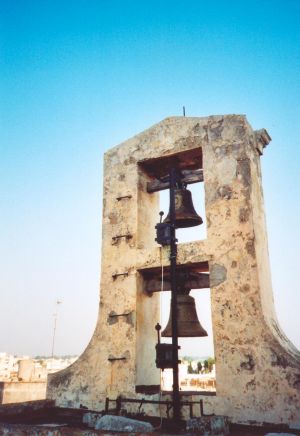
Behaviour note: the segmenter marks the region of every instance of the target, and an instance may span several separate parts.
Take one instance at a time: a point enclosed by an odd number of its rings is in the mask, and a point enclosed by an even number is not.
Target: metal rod
[[[200,415],[201,417],[204,416],[203,405],[203,401],[204,400],[200,399]]]
[[[167,403],[166,410],[168,420],[169,418],[169,412],[170,410],[173,406],[173,404],[168,402]]]
[[[115,241],[121,238],[131,239],[133,236],[132,234],[128,233],[127,234],[123,234],[114,236],[112,238],[113,241]]]
[[[119,414],[120,413],[122,404],[122,400],[121,396],[118,396],[116,400],[116,406],[118,416]]]
[[[111,361],[117,361],[126,360],[126,357],[109,357],[108,360]]]
[[[63,303],[61,302],[63,301],[57,300],[56,303],[56,308],[55,312],[53,316],[54,316],[54,321],[53,336],[52,341],[51,358],[51,368],[53,364],[54,352],[55,339],[57,326],[58,310],[59,304]]]
[[[113,279],[115,279],[120,276],[128,276],[129,274],[128,270],[127,272],[121,273],[114,273],[112,276]]]
[[[116,313],[109,314],[109,317],[113,318],[114,317],[118,317],[127,316],[131,314],[132,312],[133,311],[129,312],[128,312],[120,314],[114,314]]]
[[[172,341],[173,379],[173,419],[177,422],[180,418],[180,405],[179,382],[178,359],[178,335],[177,312],[177,295],[176,272],[176,266],[177,250],[176,239],[175,222],[176,218],[175,213],[175,197],[176,175],[176,171],[173,167],[170,172],[170,213],[171,233],[170,256],[171,284],[171,306],[172,328]]]
[[[116,200],[119,201],[123,199],[128,199],[132,198],[132,195],[129,194],[127,195],[116,197]]]

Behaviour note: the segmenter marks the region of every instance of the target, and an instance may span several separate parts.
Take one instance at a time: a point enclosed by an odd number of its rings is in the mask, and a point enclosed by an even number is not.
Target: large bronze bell
[[[194,208],[192,200],[191,192],[185,188],[181,189],[174,189],[175,199],[175,228],[186,228],[196,226],[202,224],[203,222],[202,218],[198,215]],[[170,223],[170,211],[165,219],[163,223]]]
[[[181,294],[177,294],[177,317],[178,337],[203,337],[208,336],[207,332],[201,325],[198,319],[195,304],[195,299],[189,295]],[[170,312],[169,320],[166,327],[163,331],[161,335],[163,337],[172,337],[172,317]]]

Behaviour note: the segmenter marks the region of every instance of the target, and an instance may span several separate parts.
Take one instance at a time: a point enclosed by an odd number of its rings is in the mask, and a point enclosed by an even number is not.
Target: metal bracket
[[[108,361],[116,361],[127,360],[126,357],[108,357]]]
[[[129,199],[133,197],[131,196],[133,195],[129,194],[127,195],[116,197],[116,200],[119,201],[123,199]]]
[[[112,278],[115,280],[117,277],[122,276],[128,276],[129,274],[129,272],[127,271],[123,273],[116,273],[112,274]]]
[[[142,406],[144,403],[145,402],[143,398],[142,397],[141,402],[138,408],[139,414],[141,411]]]
[[[117,242],[118,240],[122,238],[126,238],[126,240],[130,239],[134,236],[132,234],[128,233],[127,234],[123,234],[114,236],[112,237],[113,243]]]
[[[116,317],[127,316],[131,314],[133,312],[131,311],[129,312],[128,312],[120,314],[113,314],[115,313],[109,314],[109,317]]]

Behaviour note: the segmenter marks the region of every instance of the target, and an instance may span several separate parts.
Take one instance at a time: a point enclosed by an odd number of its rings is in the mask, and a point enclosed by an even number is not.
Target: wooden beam
[[[203,171],[202,169],[199,169],[195,170],[182,170],[181,172],[183,176],[182,181],[182,182],[187,184],[191,184],[199,182],[203,182]],[[166,176],[159,179],[160,180],[156,179],[152,181],[147,183],[147,192],[151,193],[156,192],[162,190],[169,189],[169,176]]]
[[[170,278],[168,277],[164,278],[163,283],[163,290],[162,287],[161,277],[154,276],[153,278],[145,279],[145,291],[150,292],[170,291],[171,287]],[[192,274],[189,278],[184,284],[186,289],[204,289],[210,287],[209,280],[209,274],[199,273],[197,274]]]

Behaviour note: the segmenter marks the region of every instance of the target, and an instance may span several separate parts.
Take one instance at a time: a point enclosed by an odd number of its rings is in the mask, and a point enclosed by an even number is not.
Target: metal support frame
[[[177,311],[177,288],[176,271],[177,251],[175,223],[176,218],[175,213],[175,188],[179,178],[178,173],[174,167],[170,171],[170,215],[171,233],[170,256],[171,290],[171,305],[172,327],[173,367],[173,420],[180,420],[180,395],[179,390],[178,347],[178,334]]]
[[[180,280],[180,276],[177,277],[177,250],[176,227],[175,191],[176,188],[182,188],[185,184],[181,171],[178,168],[174,167],[169,170],[169,177],[167,181],[169,188],[169,198],[170,204],[168,225],[167,223],[160,223],[156,225],[157,235],[156,241],[162,245],[170,245],[170,276],[171,298],[171,309],[172,331],[172,361],[168,364],[172,364],[173,380],[172,390],[173,394],[172,402],[173,408],[173,418],[175,422],[180,420],[181,415],[180,412],[181,405],[179,387],[179,370],[178,365],[180,362],[178,358],[178,331],[177,296],[177,290]],[[156,347],[157,355],[159,354],[160,348],[163,344],[160,344],[158,339],[158,343]],[[167,227],[168,231],[168,237],[164,239],[164,234]],[[156,364],[161,364],[159,359],[157,356]],[[161,217],[162,219],[162,213],[160,213]],[[158,367],[163,368],[163,366],[159,366]]]
[[[170,411],[174,406],[173,402],[168,400],[148,400],[143,398],[141,399],[136,399],[126,398],[119,396],[115,399],[111,399],[107,397],[105,403],[105,412],[106,414],[114,412],[118,415],[121,413],[122,404],[127,403],[132,403],[139,404],[138,411],[139,413],[143,404],[151,404],[162,405],[166,406],[166,411],[167,419],[170,419]],[[211,416],[204,413],[203,406],[203,398],[198,401],[182,401],[180,405],[189,407],[189,412],[190,418],[194,418],[193,407],[195,405],[199,405],[200,411],[200,416]],[[111,402],[115,403],[116,405],[115,409],[108,409]]]

